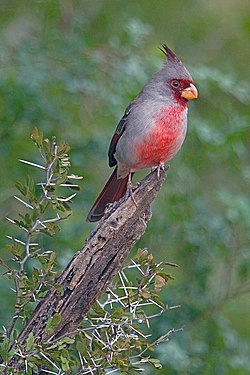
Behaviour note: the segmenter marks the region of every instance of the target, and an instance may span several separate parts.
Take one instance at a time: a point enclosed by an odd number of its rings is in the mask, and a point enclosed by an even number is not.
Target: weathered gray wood
[[[29,321],[20,334],[18,338],[18,343],[24,346],[30,332],[32,332],[37,343],[45,342],[50,338],[45,331],[46,321],[56,313],[61,314],[61,322],[57,328],[53,335],[53,340],[59,338],[64,335],[70,336],[78,327],[81,322],[83,317],[95,301],[105,289],[134,245],[140,238],[146,230],[147,224],[151,217],[150,206],[166,177],[166,171],[161,171],[158,179],[156,170],[144,178],[135,189],[133,195],[136,205],[130,197],[123,199],[111,207],[97,227],[90,235],[81,251],[76,253],[56,283],[62,289],[63,293],[59,293],[59,291],[53,287],[49,290],[43,301],[40,302]],[[10,364],[15,365],[17,358]]]

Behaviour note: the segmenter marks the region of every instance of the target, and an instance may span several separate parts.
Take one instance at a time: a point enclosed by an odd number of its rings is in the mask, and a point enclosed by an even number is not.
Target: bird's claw
[[[160,164],[156,167],[151,168],[151,170],[152,172],[156,170],[157,172],[157,177],[159,181],[160,178],[160,173],[161,169],[163,171],[167,171],[169,167],[169,165],[165,165],[164,162],[160,162],[162,163],[158,163]]]
[[[168,167],[168,166],[165,165],[164,162],[160,162],[162,163],[159,163],[157,167],[152,168],[152,172],[153,171],[157,170],[157,177],[159,181],[160,178],[160,171],[163,170],[163,171],[169,168]]]
[[[165,166],[164,162],[161,162],[157,167],[157,178],[160,179],[160,171],[163,170],[164,171],[165,170]]]
[[[131,179],[131,175],[130,173],[129,179],[127,185],[127,189],[125,197],[126,200],[129,197],[131,197],[132,200],[136,207],[137,207],[137,204],[134,197],[133,190],[133,185]]]

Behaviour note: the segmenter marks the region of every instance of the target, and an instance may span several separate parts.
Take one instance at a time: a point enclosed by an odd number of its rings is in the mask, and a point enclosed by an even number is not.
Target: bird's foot
[[[129,177],[127,184],[127,189],[125,197],[126,200],[129,197],[131,197],[132,200],[136,207],[137,207],[137,204],[134,197],[133,190],[133,184],[131,178],[131,174],[130,172]]]
[[[169,167],[169,166],[164,164],[164,162],[160,162],[162,163],[159,163],[157,167],[154,167],[150,170],[154,171],[157,170],[157,177],[159,181],[160,178],[160,171],[163,170],[163,171],[168,169]]]
[[[161,162],[157,167],[157,178],[160,179],[160,171],[163,170],[164,171],[165,170],[165,166],[164,162]]]
[[[157,170],[157,177],[159,181],[160,175],[161,170],[164,171],[166,167],[164,163],[162,162],[158,164],[157,167],[155,167],[151,168],[151,170],[152,172],[156,170]],[[168,170],[168,165],[167,168]]]

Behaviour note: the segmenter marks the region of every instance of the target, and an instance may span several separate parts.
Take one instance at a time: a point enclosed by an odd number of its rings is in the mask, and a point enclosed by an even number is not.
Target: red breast
[[[163,107],[155,117],[155,121],[148,130],[143,138],[139,140],[135,146],[136,154],[136,158],[139,162],[132,166],[129,167],[132,169],[138,169],[151,167],[159,165],[162,162],[168,161],[174,157],[180,148],[185,138],[187,129],[187,123],[186,119],[187,113],[187,108],[183,108],[173,105],[174,106]]]

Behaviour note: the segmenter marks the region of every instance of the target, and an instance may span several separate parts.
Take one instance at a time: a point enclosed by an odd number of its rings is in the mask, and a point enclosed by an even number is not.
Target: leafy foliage
[[[3,369],[7,366],[4,373],[11,373],[12,369],[7,370],[9,366],[7,361],[16,353],[15,348],[18,332],[18,323],[26,324],[32,310],[32,302],[37,303],[44,297],[49,287],[53,285],[59,273],[54,270],[56,257],[56,253],[50,250],[46,250],[41,247],[41,233],[53,237],[60,230],[59,223],[71,215],[70,203],[76,194],[65,196],[65,189],[74,188],[78,189],[78,185],[72,184],[72,180],[78,180],[79,176],[69,175],[70,161],[68,154],[69,146],[63,143],[58,145],[54,136],[51,140],[43,137],[43,133],[35,128],[31,137],[38,149],[42,160],[42,164],[38,164],[24,160],[19,160],[23,163],[43,171],[44,177],[43,182],[35,183],[31,177],[27,177],[26,183],[18,182],[16,186],[20,194],[13,197],[25,206],[25,213],[19,213],[19,219],[7,218],[9,222],[19,229],[18,236],[7,236],[11,243],[4,248],[11,254],[11,263],[2,260],[1,264],[6,270],[4,276],[14,282],[16,298],[14,315],[7,330],[4,326],[0,351]],[[51,333],[59,322],[61,317],[56,314],[47,322],[46,331]],[[31,333],[28,338],[25,353],[34,353],[35,339]],[[34,360],[28,361],[25,354],[26,373],[31,374],[37,367]],[[24,348],[18,348],[23,354]],[[35,353],[37,357],[37,347]]]

